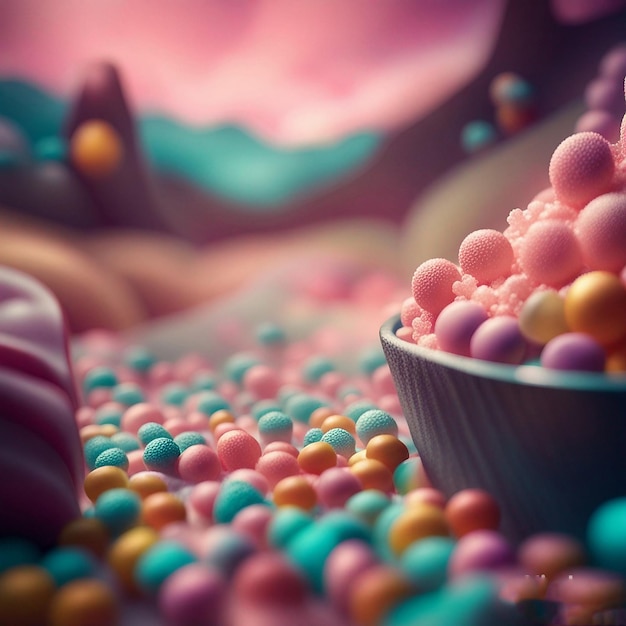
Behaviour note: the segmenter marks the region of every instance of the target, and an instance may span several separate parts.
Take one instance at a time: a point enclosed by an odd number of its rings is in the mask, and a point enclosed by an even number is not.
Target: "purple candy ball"
[[[465,535],[459,539],[450,558],[448,569],[449,574],[452,579],[474,572],[495,570],[514,564],[514,552],[510,544],[500,533],[490,530],[476,530]]]
[[[473,358],[496,362],[516,365],[522,363],[525,357],[527,349],[527,342],[521,333],[517,319],[511,316],[497,316],[486,320],[475,331],[470,342],[470,353]]]
[[[178,570],[166,579],[159,593],[159,606],[162,613],[173,626],[194,626],[199,623],[209,626],[222,623],[222,612],[225,598],[227,594],[227,586],[224,578],[215,570],[202,564],[194,563]]]
[[[554,338],[547,343],[541,354],[540,362],[543,367],[559,370],[597,372],[604,371],[606,359],[604,348],[591,337],[583,333],[565,333]]]
[[[444,308],[439,315],[435,323],[434,331],[440,348],[447,352],[470,357],[470,343],[472,336],[478,327],[488,319],[488,314],[480,304],[472,301],[455,301]]]

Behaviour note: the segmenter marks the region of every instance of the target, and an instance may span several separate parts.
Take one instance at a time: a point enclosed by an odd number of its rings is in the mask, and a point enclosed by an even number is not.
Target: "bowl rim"
[[[419,346],[397,337],[395,333],[401,326],[400,315],[396,314],[386,320],[380,327],[380,338],[402,351],[428,361],[474,376],[521,385],[530,385],[539,387],[593,391],[626,392],[626,375],[619,374],[611,375],[587,372],[563,372],[544,368],[538,365],[527,364],[518,366],[485,361]]]

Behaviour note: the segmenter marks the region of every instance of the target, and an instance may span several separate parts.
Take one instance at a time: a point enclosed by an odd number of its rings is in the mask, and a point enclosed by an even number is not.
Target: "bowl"
[[[380,338],[412,436],[431,482],[448,496],[464,488],[483,488],[499,501],[502,513],[501,531],[515,544],[535,532],[566,532],[583,540],[589,515],[604,501],[626,494],[626,377],[578,372],[559,372],[532,365],[512,366],[493,363],[420,347],[395,337],[395,332],[401,325],[398,315],[382,324]]]

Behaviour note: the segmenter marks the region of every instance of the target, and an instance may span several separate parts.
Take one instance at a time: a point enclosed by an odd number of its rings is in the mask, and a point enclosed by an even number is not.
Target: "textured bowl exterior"
[[[448,496],[464,488],[477,487],[486,489],[497,499],[502,509],[502,530],[514,543],[533,533],[543,531],[566,532],[584,538],[588,518],[595,508],[608,499],[626,495],[626,378],[594,374],[553,372],[534,366],[515,367],[484,362],[418,347],[395,337],[395,332],[400,325],[399,317],[394,317],[381,326],[381,341],[411,432],[427,473],[433,484]]]

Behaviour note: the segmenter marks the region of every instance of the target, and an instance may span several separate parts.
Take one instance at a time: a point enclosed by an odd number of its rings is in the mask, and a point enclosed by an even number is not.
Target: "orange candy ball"
[[[306,478],[302,476],[289,476],[279,481],[274,488],[273,493],[273,499],[275,504],[280,507],[285,506],[294,506],[308,511],[313,509],[317,503],[317,495],[314,488]]]
[[[390,529],[388,538],[390,547],[396,555],[400,555],[414,542],[430,536],[447,536],[449,532],[443,509],[431,504],[422,503],[411,507],[397,517]]]
[[[407,446],[395,436],[390,434],[381,434],[373,437],[369,440],[366,446],[366,455],[368,459],[374,459],[383,463],[393,472],[399,464],[408,459],[410,455]]]
[[[129,484],[129,480],[125,471],[120,468],[113,466],[103,466],[93,470],[85,477],[84,484],[84,491],[88,498],[94,503],[102,493],[111,489],[118,488],[127,488]]]
[[[389,494],[394,488],[393,475],[389,468],[380,461],[367,458],[354,464],[351,468],[352,475],[355,475],[362,485],[364,489],[375,489]]]
[[[143,501],[142,514],[142,518],[145,523],[158,531],[170,523],[186,521],[186,509],[184,503],[174,494],[167,492],[159,492],[148,495]]]
[[[465,489],[453,495],[448,501],[445,508],[445,517],[452,533],[458,538],[476,530],[497,530],[500,523],[500,508],[495,499],[488,492],[478,489]]]
[[[211,414],[208,420],[208,426],[210,431],[214,433],[217,427],[221,424],[234,424],[235,420],[234,416],[230,412],[225,409],[221,409]]]
[[[354,435],[356,434],[356,424],[353,420],[346,416],[337,414],[333,414],[325,418],[320,426],[321,430],[325,433],[334,428],[341,428]]]
[[[164,480],[158,475],[145,472],[140,472],[130,477],[128,487],[139,495],[143,499],[154,493],[167,492],[168,490],[167,486]]]
[[[117,600],[112,590],[102,581],[94,579],[80,579],[68,583],[59,589],[50,606],[49,621],[50,626],[115,626],[119,621],[119,608]]]
[[[123,588],[130,593],[137,594],[140,590],[135,580],[134,575],[135,566],[144,553],[160,539],[157,531],[151,528],[143,526],[139,526],[127,531],[118,538],[110,548],[107,560],[111,568],[117,576]]]
[[[312,412],[309,419],[308,424],[310,428],[320,428],[325,419],[332,415],[336,414],[335,413],[332,408],[323,406],[324,407],[320,407]]]
[[[110,540],[110,532],[104,523],[97,518],[80,517],[65,526],[62,530],[58,538],[58,544],[62,546],[74,546],[83,548],[91,552],[98,557],[102,557],[105,553]]]
[[[349,600],[349,612],[355,624],[359,626],[377,626],[382,623],[386,614],[402,600],[409,597],[414,591],[409,581],[396,568],[382,564],[370,568],[358,575],[351,589]]]
[[[299,466],[304,472],[318,475],[327,469],[337,466],[337,455],[334,449],[329,443],[320,441],[309,444],[302,449],[297,458]]]
[[[350,456],[348,460],[348,466],[352,467],[353,466],[362,461],[367,459],[366,453],[366,449],[362,449]]]
[[[602,345],[609,346],[618,342],[626,337],[626,288],[618,276],[606,271],[593,271],[582,275],[572,283],[565,296],[565,318],[569,328],[574,332],[582,332],[590,335]]]
[[[11,568],[0,575],[0,624],[10,626],[40,626],[46,622],[45,618],[55,592],[55,583],[51,576],[43,567],[32,565]]]
[[[108,123],[102,120],[89,120],[81,124],[74,132],[70,140],[70,158],[77,170],[87,177],[96,180],[105,178],[112,174],[119,166],[123,157],[123,144],[117,131]]]

